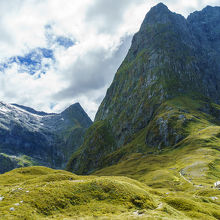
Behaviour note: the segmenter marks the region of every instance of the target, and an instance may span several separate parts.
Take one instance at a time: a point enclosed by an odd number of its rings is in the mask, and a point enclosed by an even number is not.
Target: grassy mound
[[[66,171],[56,170],[44,167],[30,167],[26,168],[19,168],[4,174],[0,175],[0,219],[60,219],[135,219],[219,219],[220,214],[219,210],[220,200],[220,190],[206,186],[202,187],[197,187],[189,183],[182,177],[174,179],[175,169],[171,173],[161,170],[149,172],[139,181],[121,176],[79,176]],[[129,163],[133,160],[132,165],[138,165],[138,155],[133,155],[133,159],[126,161]],[[98,172],[105,172],[108,174],[110,168]],[[137,167],[137,173],[141,166]],[[136,177],[143,175],[138,173]]]
[[[126,212],[132,212],[132,210],[153,210],[157,207],[157,203],[144,185],[134,180],[124,177],[101,177],[89,176],[91,177],[78,176],[65,171],[54,170],[43,167],[29,167],[27,168],[20,168],[4,174],[0,175],[0,195],[3,199],[0,202],[0,219],[37,219],[54,218],[61,219],[64,217],[80,217],[92,216],[119,215]]]

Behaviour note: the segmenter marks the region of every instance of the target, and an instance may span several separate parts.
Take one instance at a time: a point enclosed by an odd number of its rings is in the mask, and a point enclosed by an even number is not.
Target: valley
[[[4,174],[0,174],[0,219],[138,219],[188,219],[211,220],[220,219],[220,154],[220,31],[220,7],[214,7],[208,6],[202,10],[194,12],[186,18],[179,14],[170,11],[166,5],[160,3],[152,8],[147,14],[138,32],[134,35],[130,50],[115,75],[114,79],[103,100],[92,123],[78,103],[59,114],[40,113],[29,109],[11,105],[0,109],[0,138],[4,133],[4,142],[0,143],[0,164]],[[35,141],[29,154],[29,145],[23,145],[25,138],[19,143],[12,142],[14,124],[29,132],[27,138],[33,135]],[[20,164],[19,168],[11,166],[5,171],[5,165],[8,160]],[[10,114],[14,115],[10,121],[5,115],[9,108],[13,108]],[[50,152],[45,154],[49,147],[56,150],[52,157]],[[39,145],[40,137],[46,137],[47,142]],[[22,120],[16,118],[18,107]],[[36,129],[40,135],[35,138]],[[11,124],[13,129],[9,132]]]

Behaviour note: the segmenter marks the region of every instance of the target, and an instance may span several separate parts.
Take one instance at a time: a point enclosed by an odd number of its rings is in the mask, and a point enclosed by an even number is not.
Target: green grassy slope
[[[178,171],[183,172],[183,159],[177,164],[173,162],[178,158],[172,156],[177,154],[180,156],[179,152],[172,153],[168,151],[162,155],[155,155],[149,158],[140,154],[134,154],[114,167],[110,167],[99,171],[93,176],[78,176],[67,171],[55,170],[43,167],[37,167],[19,168],[4,174],[0,175],[0,219],[93,219],[175,219],[219,219],[220,191],[211,187],[214,179],[218,179],[219,173],[219,161],[213,160],[217,155],[216,150],[211,151],[207,149],[207,158],[200,159],[200,162],[207,163],[211,169],[205,171],[204,178],[199,178],[200,170],[202,166],[192,166],[188,158],[188,165],[181,176]],[[183,153],[185,160],[190,153],[182,149],[177,149]],[[200,156],[198,149],[197,154],[190,160],[197,161]],[[130,176],[140,181],[125,177],[119,175]],[[112,176],[99,176],[103,174]],[[191,174],[191,179],[187,176]],[[198,186],[201,182],[203,186]]]
[[[150,124],[137,135],[134,140],[117,151],[105,157],[106,167],[95,172],[94,175],[125,176],[135,179],[152,188],[158,194],[162,195],[166,193],[167,197],[162,199],[165,203],[181,212],[190,218],[205,219],[220,219],[219,213],[220,203],[220,190],[213,188],[215,182],[220,180],[220,128],[218,121],[218,112],[219,106],[209,103],[201,101],[194,101],[185,97],[170,100],[162,105]],[[172,146],[164,147],[161,143],[159,148],[146,145],[146,134],[151,133],[151,137],[155,137],[155,144],[159,136],[159,140],[163,140],[160,129],[157,123],[158,118],[162,118],[167,124],[167,132],[165,135]],[[170,127],[175,135],[183,137],[176,143],[172,140],[173,136],[169,132]],[[119,162],[114,165],[108,166],[112,158],[118,158]]]
[[[189,142],[193,142],[197,132],[208,127],[215,127],[219,125],[220,113],[220,106],[211,102],[208,100],[203,100],[193,99],[186,96],[181,96],[171,99],[165,102],[158,107],[147,126],[143,128],[139,131],[133,134],[130,141],[126,144],[118,148],[115,145],[115,141],[111,135],[111,128],[107,121],[97,121],[88,131],[84,143],[79,150],[73,155],[68,164],[67,169],[70,171],[75,170],[79,173],[87,173],[88,170],[98,170],[117,163],[127,155],[134,153],[157,154],[162,152],[167,149],[172,148],[172,149],[182,145],[183,140],[186,142],[190,138]]]
[[[72,219],[79,216],[83,217],[104,216],[112,216],[116,215],[127,216],[132,216],[134,211],[142,210],[142,212],[149,211],[150,214],[158,207],[159,201],[149,192],[149,188],[137,181],[124,177],[110,177],[80,176],[64,171],[51,169],[43,167],[30,167],[26,168],[19,168],[10,172],[0,175],[0,194],[3,199],[0,203],[0,219],[64,219]]]
[[[127,176],[135,179],[152,188],[154,192],[162,197],[163,202],[180,211],[190,218],[205,219],[220,219],[219,213],[220,201],[220,190],[213,188],[215,182],[220,179],[220,153],[216,146],[218,146],[220,139],[216,137],[220,131],[220,127],[214,126],[203,130],[194,136],[188,138],[182,142],[182,146],[174,150],[168,149],[162,152],[153,154],[141,153],[136,153],[129,155],[121,160],[118,164],[103,169],[96,172],[94,175],[108,175]],[[166,198],[164,198],[163,194],[167,194]],[[206,140],[213,140],[212,143]],[[205,217],[203,214],[209,215]]]

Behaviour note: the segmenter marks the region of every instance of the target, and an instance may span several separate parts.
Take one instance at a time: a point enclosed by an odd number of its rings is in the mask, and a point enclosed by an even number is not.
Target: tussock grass
[[[147,191],[147,187],[139,182],[125,177],[107,177],[85,176],[78,176],[66,171],[54,170],[43,167],[30,167],[26,168],[20,168],[4,174],[0,176],[0,195],[5,198],[0,202],[0,219],[39,219],[50,218],[60,216],[59,218],[69,216],[75,217],[80,216],[93,216],[117,214],[119,215],[130,210],[137,210],[141,209],[146,210],[153,210],[157,208],[157,203],[151,194]],[[15,210],[13,211],[9,211],[12,206]]]

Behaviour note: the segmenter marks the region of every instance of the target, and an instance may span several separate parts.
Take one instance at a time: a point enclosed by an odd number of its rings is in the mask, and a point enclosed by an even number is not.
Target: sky
[[[42,0],[0,0],[0,100],[9,103],[15,103],[28,106],[40,111],[53,112],[59,113],[71,104],[79,102],[89,116],[93,119],[98,108],[106,93],[107,89],[110,85],[117,70],[124,58],[131,44],[132,36],[138,31],[143,20],[150,8],[160,2],[162,2],[168,6],[170,10],[183,15],[186,17],[192,12],[196,10],[200,10],[208,5],[215,6],[220,6],[220,0],[186,0],[182,1],[172,0],[159,1],[154,0]]]

